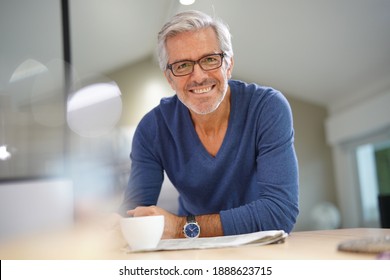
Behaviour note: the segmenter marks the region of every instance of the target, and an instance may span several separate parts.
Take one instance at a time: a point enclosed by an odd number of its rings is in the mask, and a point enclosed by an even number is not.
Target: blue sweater
[[[137,128],[134,136],[131,155],[132,166],[130,178],[121,211],[140,205],[156,205],[164,177],[164,170],[179,193],[179,215],[195,214],[193,215],[220,213],[224,235],[240,234],[264,230],[282,229],[289,233],[295,224],[298,213],[298,173],[297,160],[293,144],[294,134],[291,110],[287,101],[281,93],[271,88],[230,80],[231,96],[231,108],[228,128],[221,147],[215,157],[211,156],[203,146],[193,126],[188,109],[178,100],[177,96],[162,99],[159,105],[143,117]]]

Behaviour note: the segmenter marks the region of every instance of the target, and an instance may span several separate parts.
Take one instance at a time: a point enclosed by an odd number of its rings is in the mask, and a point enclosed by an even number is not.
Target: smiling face
[[[188,107],[192,113],[201,114],[208,114],[215,111],[219,106],[223,100],[228,90],[228,79],[231,75],[233,64],[233,59],[229,58],[231,63],[227,64],[225,58],[221,68],[208,71],[202,70],[198,64],[195,64],[193,72],[189,75],[178,77],[174,76],[170,70],[165,70],[165,75],[173,90],[175,90],[178,97],[184,105]],[[173,37],[167,39],[166,43],[166,47],[169,59],[168,63],[171,64],[178,61],[187,60],[191,60],[196,61],[200,58],[210,54],[221,53],[216,35],[213,29],[211,27],[192,32],[192,31],[181,33]]]

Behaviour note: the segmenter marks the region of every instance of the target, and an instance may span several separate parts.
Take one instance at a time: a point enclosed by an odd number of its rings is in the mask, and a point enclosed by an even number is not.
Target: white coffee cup
[[[152,216],[132,217],[122,218],[120,221],[121,230],[124,238],[126,240],[132,251],[137,251],[148,250],[156,248],[162,236],[164,228],[164,215],[159,215],[157,216]]]

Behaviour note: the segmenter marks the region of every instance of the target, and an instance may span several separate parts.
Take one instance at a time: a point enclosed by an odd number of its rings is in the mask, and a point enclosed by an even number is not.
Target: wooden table
[[[377,254],[342,252],[337,250],[338,244],[344,241],[364,238],[390,235],[390,229],[368,228],[358,228],[314,231],[292,232],[286,239],[284,243],[261,246],[254,246],[250,245],[230,248],[193,250],[167,251],[140,253],[127,253],[120,249],[122,245],[123,240],[119,242],[118,235],[102,234],[102,230],[89,228],[88,230],[74,230],[53,234],[54,233],[16,240],[0,245],[0,259],[22,259],[26,260],[35,259],[91,259],[98,260],[102,259],[123,260],[129,259],[140,260],[230,260],[239,259],[288,260],[292,259],[303,260],[332,260],[347,259],[351,260],[360,259],[377,259]]]

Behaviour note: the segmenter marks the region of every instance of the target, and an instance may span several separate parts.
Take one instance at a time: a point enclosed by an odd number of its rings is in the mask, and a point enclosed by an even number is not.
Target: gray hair
[[[171,20],[164,25],[158,35],[157,49],[160,68],[164,71],[167,69],[168,60],[168,56],[166,48],[166,43],[167,39],[184,32],[197,30],[209,27],[213,28],[217,37],[221,51],[225,53],[228,58],[233,56],[233,52],[230,32],[227,25],[219,19],[214,19],[205,13],[198,11],[186,11],[175,15]]]

